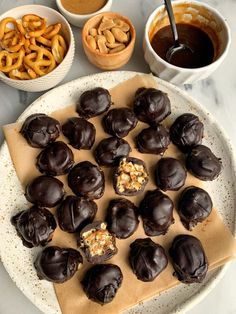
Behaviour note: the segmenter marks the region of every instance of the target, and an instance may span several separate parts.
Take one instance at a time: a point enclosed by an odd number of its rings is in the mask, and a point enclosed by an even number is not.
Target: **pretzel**
[[[11,70],[9,73],[9,77],[13,79],[27,80],[31,79],[31,78],[27,72],[25,71],[20,71],[20,69],[13,69],[15,70]]]
[[[22,64],[25,53],[23,49],[18,52],[10,53],[8,51],[2,50],[0,53],[0,71],[7,73],[15,69],[18,69]]]
[[[37,75],[42,76],[50,72],[55,68],[56,64],[55,60],[51,52],[44,48],[33,45],[30,45],[30,49],[37,52],[31,53],[30,54],[24,57],[24,63],[32,69]],[[46,70],[41,70],[43,69],[39,68],[44,66],[47,67]]]
[[[20,50],[24,44],[25,42],[25,37],[20,33],[15,30],[11,30],[11,31],[6,32],[3,37],[1,43],[2,48],[5,49],[10,52],[16,52]]]
[[[2,21],[1,19],[0,26],[0,40],[2,40],[6,31],[7,25],[8,23],[9,25],[9,23],[14,25],[15,27],[16,25],[16,21],[15,19],[10,17],[8,17],[4,18]]]
[[[45,31],[46,27],[46,20],[36,15],[32,14],[27,14],[29,15],[24,15],[22,18],[22,22],[23,26],[26,30],[26,37],[38,37],[42,35]]]
[[[43,37],[45,37],[47,39],[51,39],[56,35],[58,34],[61,28],[61,23],[56,23],[58,24],[51,25],[47,27],[43,35]]]
[[[67,46],[65,40],[59,33],[62,25],[59,23],[47,26],[44,18],[34,14],[28,14],[17,20],[11,17],[4,18],[0,23],[0,46],[3,50],[0,53],[0,70],[13,79],[20,80],[30,80],[47,74],[53,70],[64,58],[67,50]]]
[[[60,35],[55,35],[52,39],[52,53],[57,63],[60,64],[64,58],[66,51],[67,48],[66,45],[64,38]]]

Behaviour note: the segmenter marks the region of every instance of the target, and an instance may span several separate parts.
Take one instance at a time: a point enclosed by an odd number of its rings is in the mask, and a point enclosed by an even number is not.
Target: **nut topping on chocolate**
[[[103,222],[98,221],[87,225],[80,233],[80,238],[78,242],[79,245],[84,252],[88,262],[95,264],[97,263],[101,263],[109,259],[118,252],[115,243],[115,236],[109,233],[110,232],[106,229],[107,225]]]
[[[148,181],[148,173],[145,165],[143,161],[139,159],[130,157],[127,158],[124,158],[121,160],[119,165],[115,173],[114,180],[114,187],[117,194],[130,196],[128,195],[135,195],[143,191],[144,188]]]

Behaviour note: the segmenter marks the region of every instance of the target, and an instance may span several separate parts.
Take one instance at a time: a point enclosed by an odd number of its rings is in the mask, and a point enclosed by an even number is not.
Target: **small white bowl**
[[[112,4],[112,0],[107,0],[106,4],[99,10],[94,12],[90,14],[83,15],[71,13],[70,11],[66,10],[64,6],[62,5],[61,0],[56,0],[56,1],[58,8],[60,11],[66,18],[70,23],[77,27],[78,27],[82,28],[87,20],[96,15],[103,12],[110,11]]]
[[[152,47],[150,41],[152,37],[157,31],[159,29],[169,24],[167,12],[164,5],[159,7],[150,15],[146,24],[143,44],[144,48],[144,58],[149,65],[152,72],[160,78],[177,85],[182,84],[193,83],[199,80],[206,78],[214,72],[224,60],[228,52],[231,40],[230,31],[229,27],[224,18],[217,10],[202,2],[187,0],[178,0],[172,2],[173,9],[175,17],[177,23],[186,23],[194,25],[206,31],[214,44],[215,54],[213,62],[209,65],[199,68],[193,68],[193,69],[177,67],[167,62],[159,56]],[[217,41],[213,39],[217,37]],[[218,45],[216,48],[216,41]]]
[[[7,77],[4,73],[0,72],[0,79],[7,84],[17,89],[32,92],[37,92],[47,90],[55,86],[61,82],[70,70],[73,61],[75,48],[74,39],[72,31],[70,26],[66,19],[59,13],[55,10],[45,6],[37,5],[27,5],[23,6],[17,7],[6,12],[0,16],[0,20],[6,17],[13,17],[19,19],[26,14],[36,14],[47,19],[47,25],[51,24],[60,23],[62,24],[61,32],[65,38],[68,45],[68,50],[66,55],[63,60],[53,71],[49,73],[44,76],[34,79],[28,80],[15,80]]]

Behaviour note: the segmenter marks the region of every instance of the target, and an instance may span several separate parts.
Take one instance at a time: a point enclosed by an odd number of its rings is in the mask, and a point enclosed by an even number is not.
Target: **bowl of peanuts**
[[[107,70],[114,70],[120,68],[128,62],[133,52],[136,36],[135,28],[128,18],[115,12],[104,12],[93,17],[86,22],[82,31],[82,42],[85,53],[89,61],[100,69]]]
[[[26,91],[35,92],[47,90],[59,84],[64,78],[70,69],[74,56],[74,39],[72,31],[68,22],[60,13],[48,7],[39,5],[24,5],[26,6],[17,7],[6,12],[0,16],[0,79],[7,84],[15,88]]]

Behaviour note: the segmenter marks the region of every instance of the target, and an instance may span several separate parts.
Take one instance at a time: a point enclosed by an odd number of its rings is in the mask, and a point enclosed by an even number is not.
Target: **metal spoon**
[[[186,45],[179,42],[179,39],[177,30],[174,16],[172,7],[171,0],[164,0],[168,15],[170,23],[173,36],[174,44],[174,45],[169,48],[166,54],[166,58],[169,63],[171,63],[172,58],[178,53],[184,52],[185,53],[193,53],[193,50],[189,47]]]

